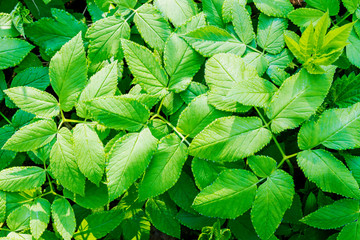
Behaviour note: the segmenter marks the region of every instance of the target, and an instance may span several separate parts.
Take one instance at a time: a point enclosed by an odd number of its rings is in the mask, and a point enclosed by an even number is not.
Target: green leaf
[[[23,191],[33,189],[41,186],[45,182],[46,178],[46,172],[41,168],[33,166],[27,167],[14,167],[5,169],[0,172],[0,189],[6,191],[14,192],[19,191]]]
[[[34,46],[25,41],[20,39],[10,38],[0,38],[0,70],[15,66],[19,64],[34,47]]]
[[[272,54],[277,54],[281,52],[285,45],[284,38],[284,32],[287,27],[287,20],[282,18],[275,18],[269,17],[263,14],[259,15],[258,32],[258,36],[257,41],[260,47],[266,51]]]
[[[75,232],[76,224],[74,211],[72,207],[68,201],[64,198],[58,198],[52,203],[51,208],[52,216],[54,224],[55,227],[58,233],[62,236],[64,240],[70,240]]]
[[[258,176],[261,177],[269,177],[276,169],[277,163],[273,158],[266,156],[250,156],[252,157],[248,157],[247,162],[248,160],[248,164],[253,172]]]
[[[280,224],[283,218],[285,211],[290,207],[292,203],[293,197],[295,193],[293,180],[291,176],[282,170],[277,170],[272,173],[262,185],[258,188],[251,212],[251,219],[254,227],[261,239],[269,239],[273,235]]]
[[[152,136],[149,129],[145,127],[140,133],[131,133],[127,134],[118,140],[114,145],[108,156],[108,163],[106,172],[108,181],[109,195],[110,200],[112,200],[124,193],[145,170],[149,164],[150,161],[157,146],[157,139]]]
[[[200,83],[196,82],[191,82],[187,89],[184,91],[180,93],[180,95],[186,104],[188,104],[196,97],[202,94],[206,93],[208,88],[204,85]]]
[[[300,152],[297,156],[297,160],[298,164],[308,179],[313,182],[322,190],[326,192],[330,192],[353,198],[360,198],[360,193],[359,186],[354,178],[349,171],[342,162],[333,156],[330,152],[324,150],[318,149],[320,150],[308,150]]]
[[[131,240],[135,239],[142,240],[148,240],[150,236],[150,233],[151,225],[146,216],[145,215],[144,211],[140,212],[140,213],[129,219],[126,219],[121,223],[122,233],[125,240]]]
[[[271,119],[271,128],[273,132],[278,133],[287,129],[292,129],[299,126],[304,121],[308,119],[311,115],[315,113],[316,109],[321,105],[329,90],[332,82],[332,78],[335,69],[331,67],[326,74],[317,75],[308,73],[304,68],[298,73],[285,80],[285,81],[277,92],[273,97],[269,106],[266,112],[267,116]]]
[[[244,53],[246,49],[246,45],[238,40],[233,36],[229,33],[223,29],[213,26],[205,26],[188,33],[182,37],[198,52],[205,57],[210,57],[218,53],[232,53],[240,56]]]
[[[105,97],[97,98],[87,102],[86,105],[94,119],[104,125],[110,128],[119,129],[125,129],[131,131],[136,131],[143,127],[150,115],[149,109],[138,101],[130,98],[126,98],[121,96],[107,96]]]
[[[244,105],[253,106],[266,107],[268,106],[273,95],[277,92],[278,88],[273,84],[269,81],[258,77],[256,77],[249,79],[243,79],[239,82],[235,84],[228,94],[228,97]]]
[[[32,87],[36,88],[40,90],[45,90],[50,84],[49,73],[49,69],[45,67],[30,67],[20,72],[13,78],[10,86],[12,87],[25,86]]]
[[[342,0],[342,1],[344,5],[350,13],[354,13],[357,9],[359,7],[360,1],[358,0]]]
[[[30,229],[33,236],[33,237],[37,239],[41,237],[47,227],[50,220],[51,208],[51,206],[48,200],[42,198],[38,198],[36,199],[35,199],[31,206],[30,211]]]
[[[246,240],[250,239],[252,240],[256,240],[260,239],[255,231],[253,227],[250,223],[251,221],[249,212],[248,212],[244,214],[235,219],[229,220],[228,225],[233,235],[239,240]]]
[[[67,128],[63,127],[59,131],[57,135],[57,139],[53,146],[51,150],[50,157],[50,165],[51,171],[55,178],[59,181],[62,186],[75,193],[82,195],[84,195],[85,182],[85,178],[78,168],[76,161],[74,150],[74,145],[73,138],[71,132]]]
[[[144,47],[131,41],[123,40],[122,43],[124,49],[125,57],[131,71],[135,78],[134,83],[139,83],[144,90],[149,93],[155,95],[163,96],[167,93],[168,79],[167,75],[161,64],[151,51]]]
[[[331,92],[333,99],[334,102],[338,107],[343,108],[348,107],[358,102],[360,102],[360,93],[359,89],[360,83],[360,75],[355,76],[355,72],[348,75],[349,76],[343,75],[340,79],[340,77],[335,81],[330,92]]]
[[[117,65],[117,60],[115,62],[106,66],[92,76],[84,89],[81,93],[79,97],[78,103],[76,106],[76,111],[78,116],[85,118],[91,116],[91,114],[86,108],[85,102],[94,98],[105,96],[111,96],[115,95],[116,90],[118,82]]]
[[[4,99],[5,95],[4,97],[4,93],[3,91],[7,88],[7,84],[4,73],[1,70],[0,73],[0,102]]]
[[[155,2],[155,6],[173,23],[175,27],[177,27],[183,24],[190,18],[196,15],[198,10],[196,5],[194,1],[192,0],[156,0]]]
[[[330,16],[334,16],[338,14],[340,8],[339,1],[340,0],[307,0],[306,3],[310,6],[314,7],[321,10],[325,12],[328,11]]]
[[[165,233],[176,238],[180,238],[180,225],[176,218],[177,210],[175,204],[174,204],[166,199],[162,198],[156,198],[154,199],[149,199],[146,204],[145,208],[146,214],[151,222],[156,228]]]
[[[356,132],[360,125],[360,102],[347,108],[337,109],[331,109],[324,112],[321,116],[318,121],[311,121],[304,124],[299,131],[299,135],[298,142],[300,149],[304,150],[313,148],[321,144],[331,149],[342,150],[360,147],[360,138]]]
[[[340,240],[344,240],[351,239],[356,240],[360,239],[360,230],[359,221],[356,221],[349,224],[344,227],[343,228],[339,234],[337,239]]]
[[[205,127],[218,118],[223,117],[229,115],[226,113],[218,110],[208,104],[208,99],[206,95],[200,95],[194,99],[189,104],[181,113],[178,120],[177,129],[182,133],[192,138],[202,131]]]
[[[7,218],[7,224],[10,230],[14,232],[17,231],[19,231],[30,228],[29,227],[30,217],[30,206],[29,204],[25,204],[20,206],[10,213]]]
[[[288,18],[296,25],[300,27],[308,27],[311,23],[314,25],[318,24],[317,23],[321,18],[324,14],[324,12],[316,9],[308,8],[298,8],[288,14]]]
[[[245,170],[238,169],[236,170],[226,170],[220,173],[219,177],[209,186],[203,189],[194,200],[193,208],[201,214],[210,217],[231,218],[235,218],[241,215],[250,208],[255,197],[257,187],[256,186],[258,181],[257,177],[250,172]]]
[[[198,28],[199,28],[203,27],[207,25],[206,23],[205,14],[202,12],[199,13],[186,21],[183,25],[179,26],[175,31],[175,33],[182,35],[192,31]]]
[[[290,11],[291,12],[294,9],[290,1],[286,0],[254,0],[255,5],[260,11],[269,16],[280,17],[286,17]]]
[[[302,219],[300,221],[310,226],[322,229],[333,229],[341,227],[358,219],[359,215],[359,203],[357,200],[347,199],[343,199],[338,201],[337,201],[330,205],[323,207],[316,211],[306,216]]]
[[[3,147],[6,150],[10,150],[18,152],[22,152],[31,151],[41,147],[52,141],[55,136],[57,132],[57,127],[54,121],[50,120],[39,120],[21,128],[7,141]]]
[[[52,8],[51,11],[53,18],[42,18],[36,22],[30,24],[25,27],[26,36],[37,45],[44,49],[46,54],[50,56],[54,55],[63,45],[74,37],[80,32],[86,32],[87,28],[85,24],[81,21],[76,20],[76,18],[69,13],[63,10],[55,8]]]
[[[74,151],[77,164],[80,170],[89,180],[98,185],[103,175],[105,167],[105,154],[103,144],[99,138],[98,135],[93,128],[87,124],[80,123],[82,124],[77,124],[73,130]]]
[[[271,141],[271,134],[269,130],[263,127],[261,119],[254,117],[243,118],[241,117],[233,116],[231,117],[225,117],[217,119],[209,125],[192,140],[189,149],[189,154],[197,157],[204,158],[215,161],[234,161],[250,156],[261,149]]]
[[[171,33],[170,27],[168,23],[162,16],[156,8],[150,4],[145,4],[136,10],[136,13],[134,19],[137,28],[146,42],[153,48],[158,49],[156,50],[162,51],[165,45],[166,40],[167,40]]]
[[[165,46],[164,53],[164,62],[165,68],[170,77],[168,84],[169,90],[177,92],[184,91],[189,85],[192,79],[195,74],[200,68],[203,63],[203,58],[201,55],[191,48],[192,47],[176,34],[172,34],[167,41]]]
[[[203,10],[210,25],[212,25],[217,26],[221,28],[224,27],[224,23],[222,17],[222,8],[224,1],[225,0],[202,0]]]
[[[90,41],[88,53],[88,57],[92,63],[99,63],[103,61],[112,57],[121,60],[123,57],[121,46],[121,38],[130,39],[130,28],[127,22],[123,18],[115,16],[110,17],[104,18],[97,21],[90,27],[86,33],[86,36]]]
[[[346,55],[349,61],[353,64],[358,67],[360,67],[360,61],[358,57],[360,53],[360,39],[355,30],[352,30],[348,39],[349,43],[346,47]]]
[[[232,20],[234,28],[236,33],[239,37],[242,42],[246,44],[250,44],[255,38],[255,34],[254,31],[249,12],[245,9],[245,7],[239,4],[233,3],[233,7]]]
[[[87,67],[85,53],[83,44],[80,32],[78,35],[77,35],[63,46],[55,55],[51,60],[49,68],[50,68],[50,77],[51,85],[55,92],[59,97],[60,106],[62,110],[66,111],[70,111],[73,107],[77,99],[78,95],[86,85],[87,77]]]
[[[0,12],[0,37],[16,37],[20,34],[19,33],[16,29],[12,21],[11,16],[10,14],[2,12],[1,14]]]
[[[139,199],[141,200],[157,196],[163,193],[172,187],[177,181],[180,176],[182,168],[187,158],[187,146],[180,140],[178,136],[174,134],[169,134],[171,135],[166,136],[159,141],[158,147],[153,156],[149,166],[146,171],[139,188]]]
[[[217,220],[216,218],[212,218],[206,217],[196,213],[191,213],[187,212],[182,209],[180,209],[180,210],[176,216],[176,219],[183,225],[193,230],[200,230],[204,227],[213,225],[216,221]]]
[[[58,115],[60,111],[60,107],[55,97],[48,93],[31,87],[14,87],[4,91],[11,100],[21,109],[27,112],[32,113],[40,117],[52,117]]]
[[[0,128],[0,169],[2,169],[9,165],[11,161],[15,158],[16,154],[16,152],[3,149],[2,148],[4,145],[11,137],[15,132],[15,130],[13,126],[9,125],[4,125],[4,126]]]
[[[352,174],[358,183],[360,183],[360,167],[359,163],[360,157],[356,156],[352,156],[352,155],[347,154],[342,156],[345,158],[347,166],[348,166]]]

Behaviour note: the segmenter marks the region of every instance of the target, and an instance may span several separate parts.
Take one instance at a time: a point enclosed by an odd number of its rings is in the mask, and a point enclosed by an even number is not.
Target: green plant
[[[12,0],[0,3],[0,93],[2,120],[0,124],[0,239],[149,239],[151,227],[172,237],[186,239],[337,239],[341,240],[360,239],[359,225],[360,173],[360,59],[360,15],[359,0],[307,0],[307,6],[295,9],[289,0],[153,0],[94,0],[78,1],[85,9],[77,9],[65,0]]]

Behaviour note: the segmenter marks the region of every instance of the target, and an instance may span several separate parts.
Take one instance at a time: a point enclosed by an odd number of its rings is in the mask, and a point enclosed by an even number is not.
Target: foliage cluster
[[[289,0],[137,0],[92,0],[71,2],[67,0],[9,0],[0,2],[0,148],[0,239],[123,239],[127,240],[155,238],[150,234],[166,234],[174,238],[210,240],[245,239],[289,239],[293,240],[314,239],[360,240],[360,188],[360,28],[360,0],[309,0],[296,10]]]

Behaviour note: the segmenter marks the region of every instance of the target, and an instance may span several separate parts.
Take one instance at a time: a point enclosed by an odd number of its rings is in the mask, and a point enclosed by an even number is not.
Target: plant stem
[[[11,125],[12,125],[12,123],[0,110],[0,114],[4,119],[5,120]]]
[[[153,115],[161,119],[162,120],[173,129],[182,140],[183,141],[189,146],[191,144],[187,141],[186,137],[183,136],[169,121],[160,115],[157,114]]]
[[[348,13],[343,16],[335,25],[336,26],[337,26],[349,17],[351,14],[349,11]]]

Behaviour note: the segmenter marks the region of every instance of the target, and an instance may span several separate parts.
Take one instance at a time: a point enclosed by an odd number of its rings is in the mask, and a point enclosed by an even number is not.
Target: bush
[[[360,21],[359,0],[304,1],[274,0],[153,0],[89,0],[85,1],[51,0],[9,0],[0,2],[0,105],[2,120],[0,124],[0,239],[200,239],[204,240],[251,239],[327,239],[352,240],[359,239],[360,125]]]

